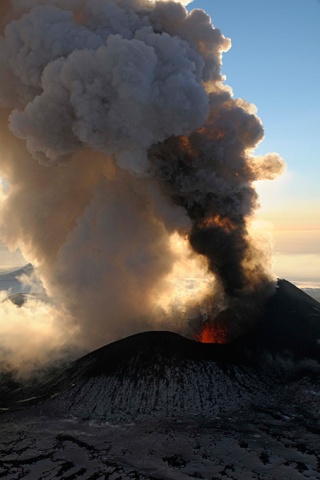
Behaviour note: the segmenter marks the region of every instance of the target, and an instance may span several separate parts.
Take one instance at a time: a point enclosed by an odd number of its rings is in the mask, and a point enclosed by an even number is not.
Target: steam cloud
[[[34,263],[55,306],[66,312],[80,328],[78,341],[91,349],[114,339],[143,329],[159,327],[155,299],[164,286],[163,280],[172,270],[178,257],[169,245],[172,234],[187,236],[194,251],[207,261],[208,268],[216,277],[215,291],[220,290],[226,305],[243,305],[265,294],[271,280],[267,262],[248,233],[248,222],[257,206],[257,197],[253,184],[254,180],[275,178],[284,168],[284,163],[276,153],[254,158],[253,150],[263,137],[263,128],[253,106],[242,100],[234,99],[221,74],[221,54],[230,48],[230,43],[212,23],[205,11],[193,10],[189,15],[181,2],[137,0],[14,0],[5,3],[7,10],[3,35],[0,40],[1,173],[10,187],[2,200],[1,235],[8,246],[21,248],[26,258]],[[60,331],[60,320],[56,320],[56,328]]]

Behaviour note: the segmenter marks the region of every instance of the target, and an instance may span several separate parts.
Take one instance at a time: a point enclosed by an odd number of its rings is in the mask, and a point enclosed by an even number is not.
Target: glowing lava
[[[226,330],[220,325],[215,325],[211,323],[206,323],[203,327],[200,333],[194,336],[194,339],[199,342],[204,343],[217,343],[222,344],[227,342],[227,337]]]
[[[234,229],[235,231],[236,227],[231,221],[231,220],[226,217],[222,217],[219,213],[213,217],[211,217],[207,219],[202,222],[203,227],[207,228],[214,227],[218,227],[225,231],[227,233],[231,233]]]

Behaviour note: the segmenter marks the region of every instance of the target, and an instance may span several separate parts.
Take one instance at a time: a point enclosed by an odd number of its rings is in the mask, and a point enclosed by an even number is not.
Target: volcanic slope
[[[320,303],[286,280],[278,280],[276,294],[271,297],[266,304],[264,312],[260,321],[248,332],[244,335],[236,339],[233,343],[232,348],[240,352],[250,352],[253,362],[263,351],[273,355],[281,355],[286,354],[297,360],[305,358],[313,359],[320,362]]]
[[[24,478],[43,480],[49,478],[65,479],[100,480],[108,478],[152,480],[183,479],[283,480],[319,479],[320,463],[320,418],[319,414],[320,394],[318,352],[314,342],[319,336],[320,313],[319,304],[287,282],[280,280],[276,293],[267,304],[264,316],[254,329],[228,345],[211,345],[201,344],[169,332],[145,332],[119,341],[95,351],[76,361],[56,375],[49,377],[36,389],[18,393],[1,417],[0,430],[0,477],[9,480]]]
[[[80,418],[105,419],[112,421],[128,421],[152,417],[188,415],[212,415],[249,406],[252,402],[277,401],[281,395],[283,382],[298,372],[318,367],[320,344],[320,304],[288,282],[280,280],[275,294],[268,302],[263,316],[254,328],[229,344],[202,344],[169,332],[146,332],[132,336],[101,348],[76,361],[57,375],[49,378],[33,391],[24,394],[32,398],[31,402],[23,398],[18,399],[18,405],[48,401],[51,408],[64,412],[71,412]]]

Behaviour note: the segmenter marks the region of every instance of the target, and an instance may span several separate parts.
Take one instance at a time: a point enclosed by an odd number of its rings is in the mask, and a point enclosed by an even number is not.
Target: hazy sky
[[[259,147],[258,153],[277,152],[286,160],[288,169],[281,179],[271,182],[265,182],[258,186],[262,207],[258,216],[269,222],[268,229],[273,230],[275,273],[292,281],[300,282],[320,282],[320,88],[320,2],[316,0],[270,0],[266,2],[258,0],[195,0],[188,8],[202,8],[211,16],[214,25],[222,30],[223,34],[232,40],[232,49],[223,56],[223,72],[227,78],[226,83],[233,88],[235,96],[244,98],[256,105],[265,128],[265,139]]]
[[[274,244],[275,274],[296,282],[320,283],[320,176],[319,172],[320,78],[320,2],[316,0],[271,0],[264,2],[257,0],[195,0],[187,8],[203,8],[211,17],[214,25],[222,30],[224,35],[231,38],[233,46],[230,51],[224,54],[223,71],[227,78],[226,83],[233,88],[235,96],[244,98],[255,104],[265,127],[266,138],[259,148],[258,153],[277,152],[286,160],[288,167],[286,174],[279,180],[258,185],[262,207],[258,218],[265,221],[265,227],[273,232]],[[0,245],[1,266],[24,262],[19,256],[9,257]]]

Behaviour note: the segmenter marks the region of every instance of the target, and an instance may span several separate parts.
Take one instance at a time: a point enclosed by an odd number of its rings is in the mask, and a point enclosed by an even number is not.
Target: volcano
[[[113,418],[117,420],[148,416],[156,413],[161,416],[183,414],[192,411],[195,416],[200,412],[215,413],[236,400],[245,403],[262,392],[266,393],[269,384],[275,385],[275,367],[282,362],[293,370],[309,363],[320,362],[320,304],[286,280],[278,280],[276,292],[265,305],[264,313],[253,329],[227,344],[206,344],[191,340],[171,332],[146,332],[134,335],[103,347],[79,359],[52,377],[47,378],[37,389],[27,393],[31,401],[18,397],[18,404],[37,403],[46,399],[54,398],[53,404],[60,409],[70,411],[81,417]]]
[[[253,359],[263,351],[273,355],[280,355],[286,353],[296,360],[305,358],[309,358],[318,361],[320,360],[320,303],[286,280],[279,280],[277,286],[276,294],[272,296],[266,304],[264,312],[260,321],[248,332],[234,341],[232,347],[241,352],[245,350],[251,354]]]
[[[320,444],[319,440],[320,426],[319,409],[320,387],[318,376],[319,368],[320,304],[285,280],[279,280],[275,295],[266,304],[264,313],[253,329],[227,344],[203,344],[170,332],[144,332],[107,345],[79,359],[53,375],[48,375],[37,387],[15,390],[2,413],[0,431],[2,440],[0,468],[1,478],[14,479],[27,475],[31,478],[60,478],[101,479],[105,478],[138,479],[238,478],[283,479],[318,478]]]

